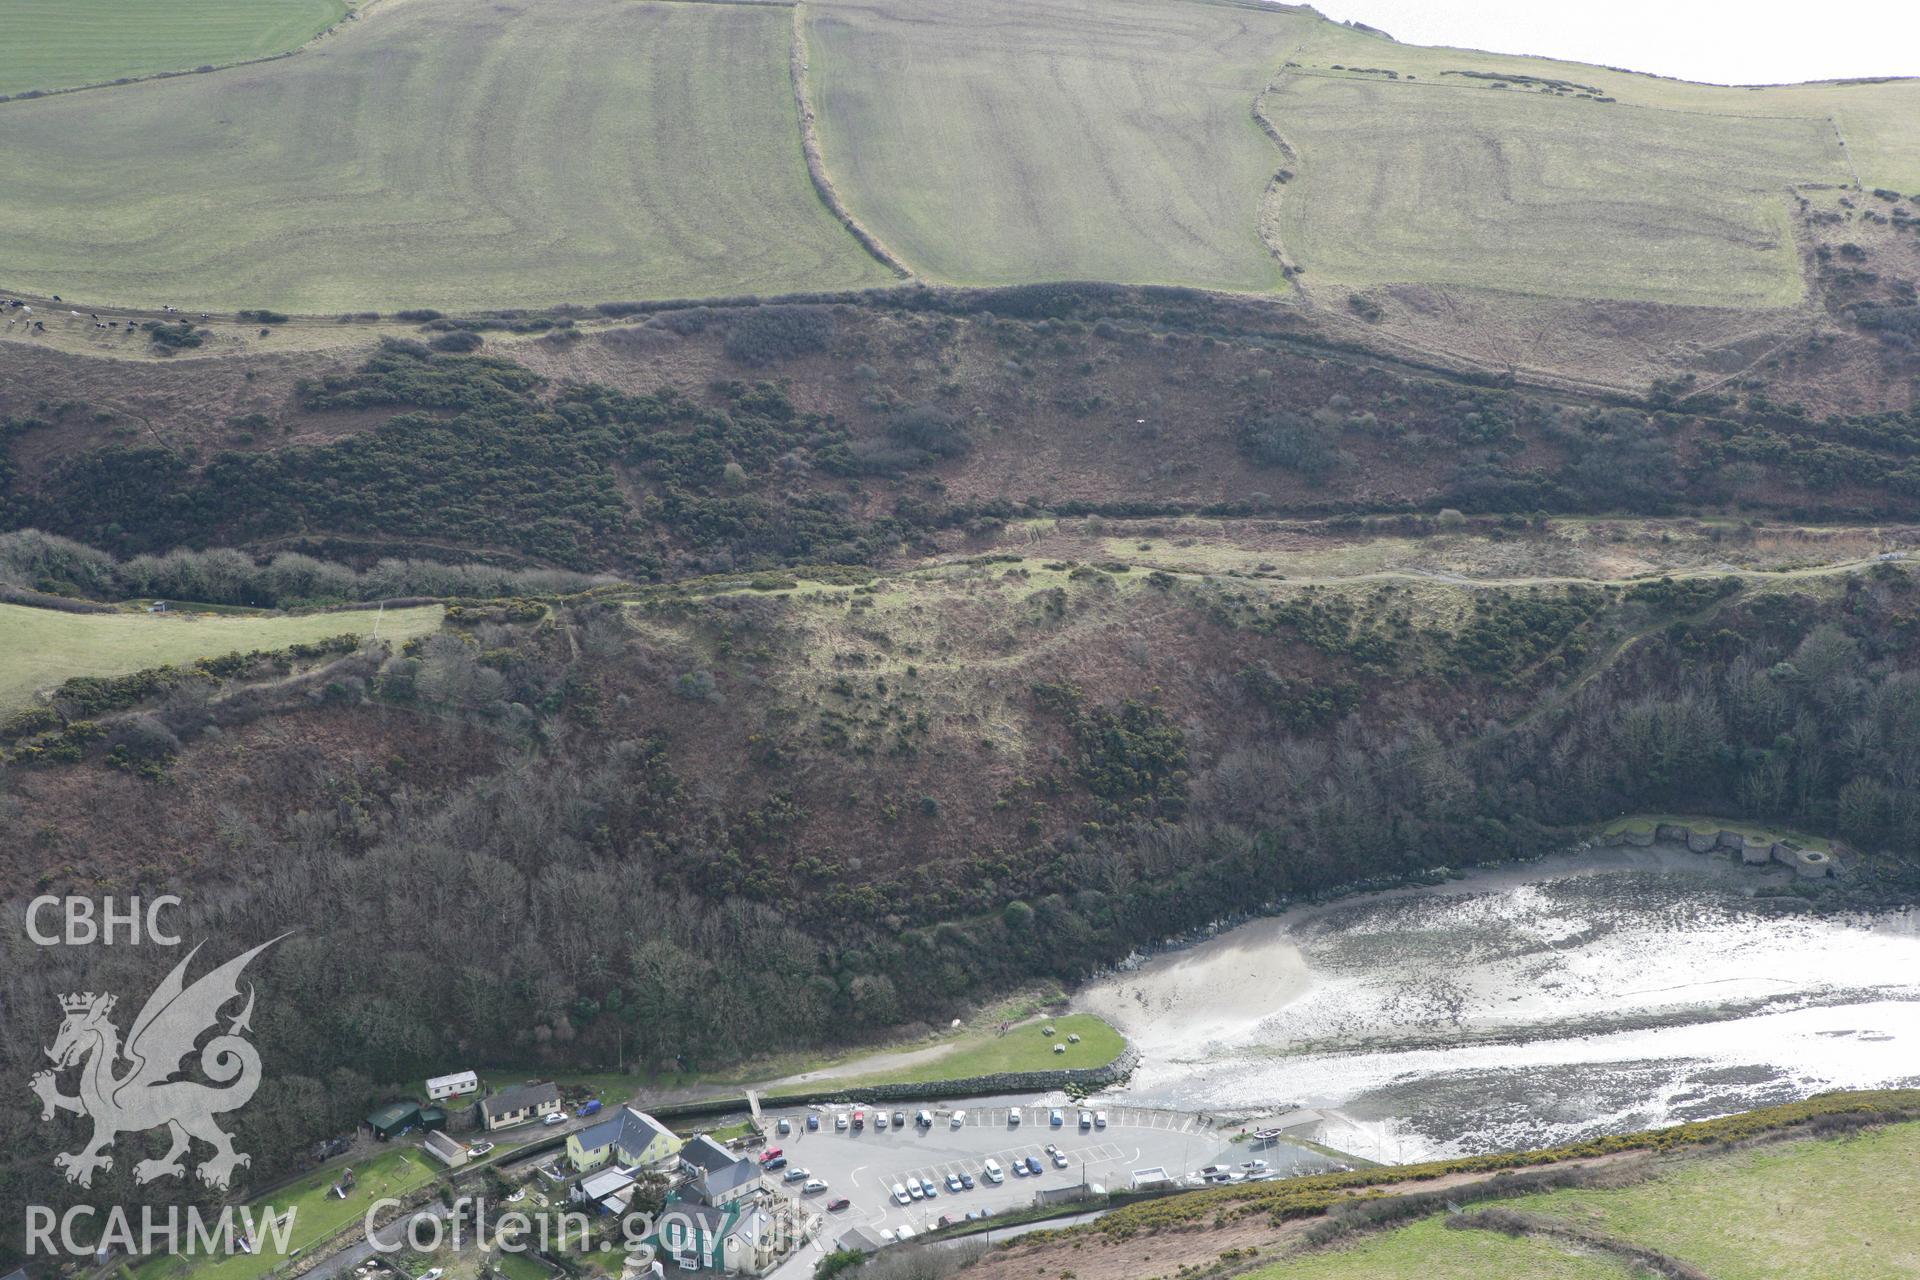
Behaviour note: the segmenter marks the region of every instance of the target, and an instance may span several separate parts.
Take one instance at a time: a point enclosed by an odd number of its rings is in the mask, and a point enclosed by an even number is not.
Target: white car
[[[550,1127],[566,1123],[567,1118],[564,1114],[558,1113],[553,1113],[546,1116],[543,1121],[543,1124]]]
[[[911,1227],[903,1224],[897,1230],[897,1240],[904,1241],[913,1238],[916,1234]]]
[[[1098,1110],[1094,1113],[1095,1125],[1096,1128],[1104,1129],[1108,1123],[1107,1113],[1103,1110]]]
[[[1018,1127],[1022,1122],[1022,1111],[1018,1108],[1013,1108],[1009,1112],[1008,1121],[1009,1127]]]
[[[891,1193],[893,1200],[902,1207],[908,1205],[912,1199],[905,1185],[900,1183],[895,1183],[892,1188]]]
[[[953,1112],[950,1119],[950,1127],[956,1130],[964,1126],[966,1114],[965,1109],[960,1109]]]
[[[829,1185],[825,1180],[814,1178],[809,1178],[803,1188],[803,1194],[810,1195],[818,1194],[827,1190]]]
[[[880,1235],[884,1242],[891,1243],[895,1242],[898,1238],[894,1230],[890,1228],[881,1228]]]
[[[844,1113],[837,1113],[835,1116],[835,1129],[841,1131],[845,1131],[848,1127],[848,1116]]]
[[[888,1114],[884,1111],[876,1112],[874,1126],[877,1131],[886,1131],[889,1127],[890,1123]]]

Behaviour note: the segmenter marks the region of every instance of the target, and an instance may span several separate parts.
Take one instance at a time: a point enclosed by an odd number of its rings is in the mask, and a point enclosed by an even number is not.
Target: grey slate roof
[[[709,1173],[729,1167],[738,1161],[740,1157],[706,1134],[700,1134],[687,1143],[679,1153],[681,1159],[696,1169]]]
[[[756,1162],[750,1159],[740,1159],[726,1168],[708,1171],[701,1175],[696,1184],[702,1189],[705,1198],[710,1201],[736,1190],[759,1177],[761,1171]]]
[[[585,1151],[609,1146],[637,1157],[657,1137],[670,1134],[667,1130],[651,1117],[624,1105],[612,1116],[576,1133],[581,1146]]]
[[[559,1093],[556,1085],[550,1081],[510,1087],[482,1101],[481,1105],[486,1115],[491,1118],[524,1110],[531,1111],[546,1103],[559,1104]]]

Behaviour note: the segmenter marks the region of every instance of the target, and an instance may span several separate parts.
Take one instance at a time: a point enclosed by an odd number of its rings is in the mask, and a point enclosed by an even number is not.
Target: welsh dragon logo
[[[247,964],[279,937],[242,954],[187,986],[184,973],[200,948],[196,946],[156,988],[135,1019],[123,1045],[111,1016],[117,997],[89,992],[60,998],[65,1018],[47,1055],[56,1065],[35,1075],[30,1086],[43,1103],[43,1122],[63,1110],[93,1119],[92,1138],[78,1152],[57,1154],[54,1162],[71,1182],[90,1187],[96,1170],[112,1169],[110,1150],[118,1134],[167,1127],[172,1145],[162,1158],[141,1160],[134,1169],[138,1184],[169,1176],[182,1176],[194,1138],[212,1147],[214,1154],[197,1165],[197,1176],[211,1187],[225,1190],[237,1168],[250,1164],[250,1155],[234,1151],[231,1136],[215,1123],[214,1116],[243,1107],[255,1093],[261,1078],[260,1057],[243,1033],[249,1031],[255,996],[249,984],[244,1008],[198,1051],[200,1070],[214,1085],[176,1077],[206,1031],[219,1031],[220,1010],[241,994],[238,979]],[[57,1074],[80,1066],[79,1093],[69,1096],[58,1092]]]

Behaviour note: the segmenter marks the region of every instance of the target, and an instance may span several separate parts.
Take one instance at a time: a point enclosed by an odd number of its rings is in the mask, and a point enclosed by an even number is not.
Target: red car
[[[782,1155],[784,1151],[780,1148],[776,1147],[763,1152],[758,1158],[759,1162],[764,1164],[773,1159]]]
[[[828,1203],[826,1207],[828,1211],[842,1211],[850,1207],[850,1200],[843,1197],[832,1200]]]

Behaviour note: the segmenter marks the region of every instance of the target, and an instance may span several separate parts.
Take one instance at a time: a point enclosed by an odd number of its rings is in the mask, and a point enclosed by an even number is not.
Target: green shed
[[[376,1138],[384,1141],[421,1124],[422,1118],[419,1106],[411,1102],[396,1102],[382,1106],[370,1114],[365,1122]],[[444,1124],[444,1112],[441,1120]]]

